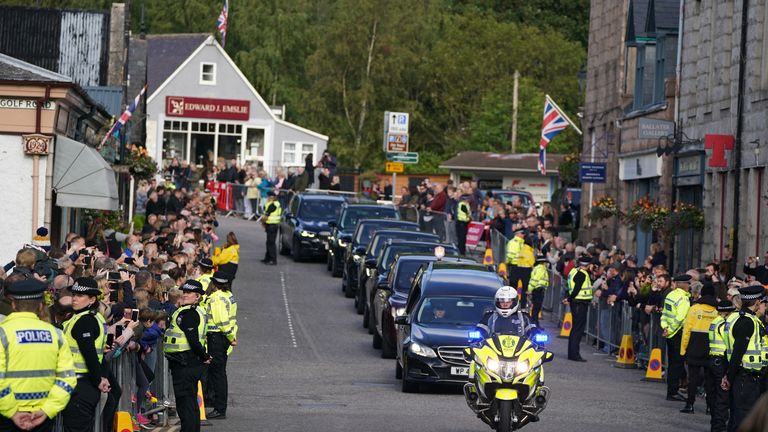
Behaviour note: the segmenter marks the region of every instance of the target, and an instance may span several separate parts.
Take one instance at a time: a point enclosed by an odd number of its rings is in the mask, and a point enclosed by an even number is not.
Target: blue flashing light
[[[548,334],[544,333],[538,333],[534,335],[533,339],[535,343],[540,344],[544,344],[548,343],[549,339],[549,338]]]
[[[483,340],[482,333],[478,330],[471,330],[473,331],[469,331],[468,337],[469,341]]]

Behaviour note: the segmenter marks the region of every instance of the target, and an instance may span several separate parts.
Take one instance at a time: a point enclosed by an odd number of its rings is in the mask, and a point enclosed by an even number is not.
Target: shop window
[[[163,159],[164,165],[170,162],[174,158],[178,158],[180,161],[187,160],[187,151],[186,140],[188,134],[184,133],[165,131],[163,134]]]
[[[216,85],[216,63],[201,63],[200,76],[200,84],[207,85]]]
[[[231,124],[221,123],[223,124],[219,124],[219,134],[241,135],[242,131],[242,126],[237,124]]]
[[[284,166],[299,166],[304,165],[305,157],[310,154],[313,155],[313,161],[317,163],[316,147],[316,143],[307,143],[285,142],[283,144],[283,156],[282,160]]]
[[[298,158],[296,153],[297,143],[283,142],[283,153],[282,162],[284,166],[298,165]]]

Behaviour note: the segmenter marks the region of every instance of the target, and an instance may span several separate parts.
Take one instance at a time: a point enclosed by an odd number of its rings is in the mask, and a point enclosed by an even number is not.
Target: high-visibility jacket
[[[279,224],[280,222],[282,211],[279,201],[275,200],[270,203],[276,207],[268,216],[265,222],[267,224]]]
[[[538,289],[546,289],[549,284],[549,273],[546,264],[541,263],[535,266],[532,271],[528,286],[528,292],[532,292]]]
[[[710,324],[708,332],[708,336],[710,352],[710,356],[721,357],[725,355],[726,345],[723,332],[725,325],[725,319],[721,316],[717,316]]]
[[[195,279],[195,280],[199,282],[203,285],[203,289],[206,291],[211,281],[213,275],[213,271],[211,271],[211,272],[203,274]]]
[[[676,288],[667,295],[664,301],[664,307],[661,319],[661,328],[668,330],[667,338],[672,338],[682,329],[684,321],[690,308],[690,294],[681,288]]]
[[[175,353],[179,352],[190,351],[191,347],[184,332],[178,326],[177,319],[180,313],[187,310],[192,309],[200,316],[199,324],[197,329],[199,341],[202,346],[206,347],[207,316],[203,309],[197,305],[185,305],[176,310],[170,319],[169,326],[164,335],[164,352],[169,353]]]
[[[573,289],[576,289],[574,280],[575,276],[579,273],[583,273],[585,277],[584,281],[578,292],[574,298],[575,300],[586,301],[591,300],[593,296],[591,279],[588,272],[584,269],[577,267],[572,270],[569,274],[567,286],[568,288],[568,295],[570,295]]]
[[[221,250],[218,254],[214,254],[211,258],[213,264],[219,266],[226,263],[230,263],[239,264],[239,244],[234,244]]]
[[[730,329],[734,324],[737,319],[739,318],[740,314],[737,310],[726,317],[722,332],[726,349],[725,354],[728,360],[732,351],[732,347],[730,344],[730,340],[728,336]]]
[[[100,332],[98,336],[94,338],[94,343],[97,356],[100,364],[102,362],[106,340],[107,328],[104,317],[98,312],[90,310],[86,310],[72,316],[71,318],[63,323],[63,329],[65,337],[71,351],[76,373],[81,374],[87,374],[89,371],[83,356],[76,341],[71,334],[73,328],[77,321],[88,315],[93,315],[99,324]]]
[[[219,290],[210,295],[207,304],[207,333],[219,332],[226,336],[231,341],[235,341],[237,332],[236,306],[232,292]]]
[[[709,342],[709,331],[710,325],[715,318],[719,318],[716,308],[710,304],[698,303],[690,307],[684,322],[680,351],[681,355],[687,355],[691,358],[703,359],[705,362],[708,357],[710,351]]]
[[[53,418],[66,407],[77,382],[71,351],[65,337],[60,330],[39,319],[36,314],[27,312],[13,312],[0,323],[0,344],[2,351],[0,355],[0,415],[10,419],[17,411],[30,412],[41,410],[45,412],[49,418]]]
[[[763,337],[765,334],[764,326],[754,314],[748,313],[742,311],[737,314],[731,314],[738,316],[732,322],[726,335],[728,339],[728,343],[727,347],[729,348],[726,352],[727,359],[730,361],[732,355],[732,351],[735,341],[731,330],[736,321],[742,316],[750,319],[753,324],[753,331],[748,343],[747,348],[742,358],[741,365],[744,369],[753,370],[761,370],[763,367]]]
[[[517,263],[521,249],[524,244],[524,239],[516,236],[509,240],[506,247],[506,261],[508,264],[517,265]]]
[[[457,221],[462,222],[469,222],[471,219],[471,209],[469,203],[466,201],[460,201],[457,208]]]

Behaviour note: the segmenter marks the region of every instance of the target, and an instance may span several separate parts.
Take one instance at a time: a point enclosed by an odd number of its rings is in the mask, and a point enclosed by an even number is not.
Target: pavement
[[[340,279],[331,277],[323,261],[296,263],[280,255],[277,266],[262,265],[265,235],[260,225],[249,221],[222,218],[218,233],[223,238],[230,229],[236,233],[241,245],[239,269],[233,290],[238,302],[239,343],[229,360],[229,406],[226,420],[213,420],[202,430],[211,432],[292,431],[401,431],[410,430],[422,432],[483,431],[490,429],[469,410],[459,388],[422,388],[421,394],[402,394],[395,376],[395,361],[380,358],[380,352],[372,348],[371,337],[361,325],[362,317],[354,312],[352,301],[343,297]],[[525,431],[709,431],[709,416],[704,414],[704,402],[699,398],[694,416],[678,413],[684,403],[665,401],[665,384],[641,381],[645,371],[614,368],[612,358],[595,354],[593,348],[582,345],[582,355],[588,363],[566,361],[566,339],[553,338],[550,347],[556,359],[545,366],[547,384],[552,390],[551,399],[539,422],[525,426]],[[545,316],[544,322],[551,334],[559,334]]]

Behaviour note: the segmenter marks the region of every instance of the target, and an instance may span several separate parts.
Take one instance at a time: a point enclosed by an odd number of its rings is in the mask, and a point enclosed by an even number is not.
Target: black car
[[[298,261],[311,256],[322,256],[326,252],[324,244],[330,233],[329,222],[336,220],[345,201],[343,197],[324,194],[301,193],[293,196],[289,204],[283,213],[280,228],[280,250],[282,254],[291,254],[294,260]]]
[[[377,281],[377,285],[369,311],[372,319],[369,330],[373,329],[373,348],[381,348],[381,358],[395,358],[396,350],[396,335],[394,319],[405,314],[405,305],[414,279],[420,267],[438,260],[433,254],[407,254],[398,254],[389,271],[387,279],[383,281]],[[476,262],[471,259],[463,257],[444,257],[440,261],[449,262]]]
[[[393,239],[399,239],[405,241],[424,241],[436,243],[440,241],[438,236],[431,233],[396,230],[383,230],[377,232],[371,240],[363,258],[357,263],[358,267],[358,281],[357,285],[347,285],[345,292],[347,297],[355,296],[355,306],[358,313],[362,315],[364,308],[364,302],[359,301],[364,298],[357,295],[365,285],[367,278],[371,275],[373,266],[378,261],[379,253],[387,242]]]
[[[366,219],[400,219],[400,214],[394,206],[388,205],[364,204],[355,204],[345,203],[342,207],[337,219],[329,224],[331,228],[331,234],[326,242],[326,246],[328,251],[328,263],[329,269],[334,277],[340,277],[343,272],[343,261],[345,252],[359,221]]]
[[[342,289],[346,291],[346,286],[351,283],[353,287],[358,286],[358,263],[363,260],[368,244],[376,232],[382,230],[390,230],[419,231],[419,225],[418,223],[392,219],[365,219],[359,222],[350,242],[347,246],[344,255],[344,261],[342,279]]]
[[[366,268],[371,270],[370,275],[363,286],[359,287],[358,293],[359,303],[363,308],[363,327],[368,328],[370,334],[374,333],[373,325],[373,320],[369,312],[377,287],[386,282],[392,264],[395,260],[398,254],[405,253],[427,253],[438,256],[437,248],[441,248],[441,256],[458,257],[460,254],[457,247],[451,244],[443,244],[431,241],[406,241],[399,239],[389,239],[379,254],[375,264],[369,261],[366,265]]]
[[[469,331],[473,329],[486,312],[494,310],[494,299],[496,291],[504,284],[501,278],[489,267],[478,264],[440,262],[422,267],[416,276],[406,303],[404,315],[394,319],[397,329],[397,346],[396,377],[402,380],[402,392],[412,392],[418,390],[418,384],[453,383],[463,383],[467,381],[469,364],[464,357],[464,349],[469,346],[468,339]]]

